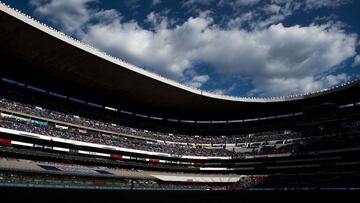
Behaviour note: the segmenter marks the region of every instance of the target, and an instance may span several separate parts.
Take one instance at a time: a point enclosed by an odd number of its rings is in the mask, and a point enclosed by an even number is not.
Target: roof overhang
[[[358,94],[360,87],[359,82],[355,82],[336,88],[306,95],[271,98],[253,98],[222,96],[189,87],[147,71],[110,56],[44,25],[39,22],[0,3],[0,75],[12,79],[66,95],[136,113],[164,118],[171,118],[187,120],[231,120],[260,117],[290,113],[301,112],[304,106],[308,106],[324,102],[333,102],[337,104],[345,104],[360,100],[360,94]]]

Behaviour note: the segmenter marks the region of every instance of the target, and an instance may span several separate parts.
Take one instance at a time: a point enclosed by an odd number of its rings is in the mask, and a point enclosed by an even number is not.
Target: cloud
[[[251,6],[256,4],[259,3],[260,0],[236,0],[233,5],[238,7],[241,6]]]
[[[249,28],[249,30],[257,30],[266,28],[273,24],[277,24],[301,9],[303,5],[302,2],[297,1],[277,0],[272,0],[274,1],[269,1],[258,6],[252,8],[252,9],[245,12],[241,9],[233,11],[237,14],[234,18],[228,20],[227,26],[230,28]],[[232,5],[232,8],[236,8],[236,6]],[[229,3],[228,1],[225,2]]]
[[[332,8],[336,7],[349,3],[349,0],[306,0],[305,3],[306,10],[307,9],[316,9],[325,7]]]
[[[208,75],[196,75],[198,76],[194,76],[191,81],[184,83],[186,84],[196,88],[201,88],[203,84],[207,82],[210,78]]]
[[[346,33],[343,27],[330,23],[318,25],[314,24],[306,26],[285,26],[280,23],[266,26],[261,29],[247,30],[231,26],[226,30],[215,24],[209,12],[202,12],[196,17],[190,17],[182,23],[175,26],[169,26],[171,21],[167,17],[154,12],[148,14],[146,20],[153,25],[151,30],[143,28],[134,20],[123,22],[121,15],[114,10],[103,10],[91,9],[86,6],[92,0],[67,0],[67,3],[80,6],[72,11],[60,9],[65,6],[53,6],[58,4],[54,0],[36,7],[35,12],[51,19],[62,25],[68,32],[79,33],[81,40],[91,44],[98,48],[137,65],[193,86],[200,87],[211,80],[210,75],[198,75],[195,70],[197,64],[205,64],[212,68],[217,75],[242,75],[251,79],[255,88],[249,94],[260,95],[284,95],[290,93],[303,93],[309,91],[317,90],[347,79],[346,75],[340,75],[318,76],[329,72],[344,61],[356,55],[357,35]],[[269,5],[267,8],[268,12],[275,16],[280,14],[285,16],[294,9],[294,5],[283,11],[277,7]],[[70,21],[78,18],[82,20],[74,25]],[[192,69],[191,75],[185,73]],[[248,14],[250,19],[252,14]]]
[[[351,78],[347,74],[343,73],[336,75],[328,75],[320,78],[316,78],[312,76],[308,76],[301,78],[272,78],[261,80],[256,81],[257,87],[250,92],[249,95],[250,96],[256,95],[257,96],[282,95],[294,95],[306,93],[324,89],[330,87],[343,83],[349,80]]]
[[[257,4],[261,1],[259,0],[221,0],[216,4],[219,6],[228,6],[235,9],[236,7],[236,9],[242,7],[249,7]]]
[[[235,83],[233,84],[229,87],[225,88],[218,88],[210,91],[210,92],[221,95],[227,95],[231,94],[231,92],[235,90],[238,84]]]
[[[155,6],[162,3],[162,0],[152,0],[152,6]]]
[[[34,13],[37,15],[47,17],[48,20],[59,26],[67,32],[75,32],[81,30],[84,25],[91,19],[92,11],[87,7],[88,3],[97,1],[95,0],[63,0],[59,1],[51,0],[31,0],[30,4],[36,7],[35,8]]]
[[[145,20],[147,22],[151,24],[154,30],[164,29],[168,27],[169,25],[173,25],[175,22],[173,20],[169,19],[168,18],[161,15],[158,13],[152,12],[148,14]]]
[[[250,11],[249,12],[243,13],[240,16],[229,20],[227,24],[227,27],[231,29],[237,28],[241,28],[246,23],[253,21],[253,18],[254,20],[256,14],[254,12]]]
[[[360,65],[360,55],[356,55],[358,56],[355,56],[354,61],[352,65],[352,67],[355,67]]]
[[[253,1],[249,0],[239,1],[229,1],[223,0],[219,2],[220,7],[226,5],[233,9],[233,15],[229,15],[224,17],[229,19],[224,20],[230,28],[247,28],[251,30],[259,29],[263,29],[280,22],[295,14],[299,14],[301,12],[319,9],[322,8],[335,8],[347,4],[352,1],[348,0],[343,1],[341,0],[301,0],[303,1],[285,0]],[[243,7],[247,5],[247,4],[252,5],[251,3],[256,6],[251,7],[251,10],[241,9]]]
[[[124,1],[125,4],[126,5],[133,10],[139,7],[140,7],[140,0],[128,0]]]
[[[324,25],[311,25],[307,27],[294,26],[286,27],[281,24],[274,25],[265,30],[249,32],[242,30],[224,30],[211,26],[211,19],[198,17],[189,19],[182,25],[178,26],[174,29],[160,28],[154,32],[143,29],[135,23],[124,23],[116,22],[106,25],[94,25],[89,27],[89,31],[83,39],[114,54],[124,57],[141,66],[151,67],[156,71],[174,78],[181,78],[185,70],[193,67],[197,61],[211,65],[219,74],[243,74],[251,77],[254,81],[275,79],[284,77],[299,78],[313,76],[327,71],[350,57],[354,56],[357,37],[353,35],[345,34],[342,30]],[[255,86],[261,86],[259,82],[255,82]],[[311,86],[313,90],[321,86]]]
[[[201,5],[201,6],[208,5],[212,4],[214,0],[183,0],[182,2],[182,6],[185,7],[192,7],[196,6]]]

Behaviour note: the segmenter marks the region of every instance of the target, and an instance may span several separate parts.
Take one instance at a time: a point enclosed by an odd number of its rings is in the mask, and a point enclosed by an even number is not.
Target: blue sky
[[[61,31],[110,54],[123,59],[140,67],[191,86],[220,94],[239,96],[253,96],[264,97],[306,93],[334,86],[359,77],[360,63],[359,35],[360,31],[360,1],[352,0],[203,0],[127,0],[121,1],[95,0],[1,0],[6,3]]]

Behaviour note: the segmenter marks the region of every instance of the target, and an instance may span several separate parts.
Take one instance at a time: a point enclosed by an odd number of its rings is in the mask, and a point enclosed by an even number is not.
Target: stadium
[[[258,98],[224,96],[192,88],[137,67],[127,62],[109,55],[70,37],[2,3],[0,7],[0,85],[0,187],[71,188],[125,190],[285,190],[298,189],[315,190],[324,189],[333,190],[358,189],[360,182],[360,81],[356,80],[331,88],[306,94],[280,97]]]

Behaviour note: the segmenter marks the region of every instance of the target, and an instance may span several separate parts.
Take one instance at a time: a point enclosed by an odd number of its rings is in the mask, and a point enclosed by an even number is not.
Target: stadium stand
[[[82,188],[132,190],[217,190],[310,189],[359,189],[360,155],[360,81],[353,81],[338,87],[308,94],[275,98],[238,98],[215,95],[204,91],[191,89],[175,82],[147,72],[126,62],[114,58],[41,24],[37,21],[0,3],[0,31],[0,55],[0,186],[7,187]],[[16,30],[27,30],[27,35],[20,37]],[[128,85],[130,81],[136,81],[136,85]],[[94,77],[99,72],[105,73]]]

